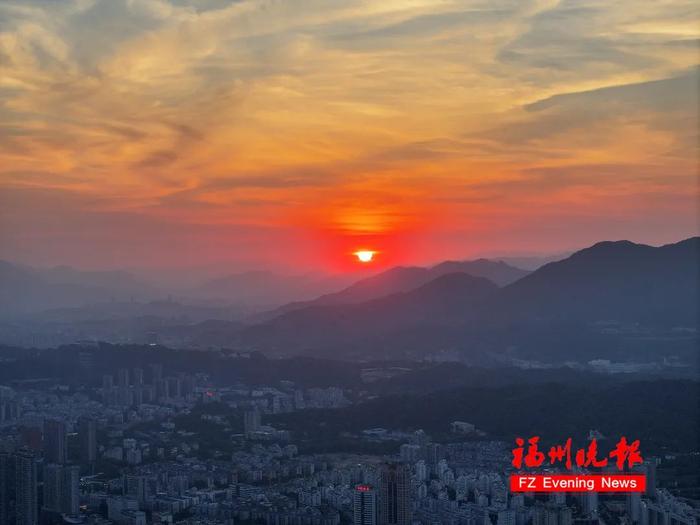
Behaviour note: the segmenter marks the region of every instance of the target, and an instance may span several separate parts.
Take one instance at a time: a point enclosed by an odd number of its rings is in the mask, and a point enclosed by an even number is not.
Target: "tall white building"
[[[428,480],[428,471],[427,466],[424,460],[419,460],[415,466],[415,470],[417,479],[422,482]]]
[[[244,412],[244,431],[246,435],[248,435],[258,431],[261,425],[261,419],[259,411],[256,409],[255,409]]]

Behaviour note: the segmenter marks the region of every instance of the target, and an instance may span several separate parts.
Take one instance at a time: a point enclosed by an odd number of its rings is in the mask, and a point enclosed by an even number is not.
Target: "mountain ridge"
[[[441,348],[482,348],[501,352],[511,346],[533,346],[538,339],[551,346],[577,336],[582,341],[601,341],[596,324],[628,325],[638,332],[643,326],[667,331],[675,327],[697,328],[698,269],[700,265],[700,237],[693,237],[677,243],[656,247],[623,241],[601,242],[575,253],[563,260],[551,263],[502,288],[494,286],[488,293],[478,294],[474,303],[468,296],[462,303],[458,286],[440,286],[449,279],[431,281],[421,288],[423,304],[417,310],[423,317],[406,315],[401,301],[407,298],[405,292],[362,303],[339,305],[314,304],[282,314],[255,327],[242,330],[242,341],[263,350],[268,343],[277,350],[286,348],[290,350],[334,348],[389,348],[391,337],[395,337],[395,345],[424,345],[426,353]],[[377,304],[383,304],[384,311],[376,312]],[[383,323],[387,325],[380,332],[376,326]],[[393,308],[396,316],[387,310]]]
[[[517,268],[501,261],[495,261],[482,258],[468,261],[445,261],[429,267],[409,266],[397,266],[358,281],[343,289],[332,293],[326,294],[309,301],[298,301],[290,303],[255,317],[259,321],[266,321],[283,314],[310,306],[326,305],[355,304],[369,301],[397,293],[416,289],[441,276],[451,273],[464,273],[477,277],[484,277],[500,286],[513,282],[530,272]]]

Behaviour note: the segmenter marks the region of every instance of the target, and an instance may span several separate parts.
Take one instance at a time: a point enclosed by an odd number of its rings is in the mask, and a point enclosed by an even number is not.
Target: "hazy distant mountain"
[[[356,304],[387,296],[393,294],[413,290],[441,276],[454,273],[465,273],[475,277],[483,277],[500,286],[511,283],[530,273],[508,265],[500,261],[491,261],[484,258],[472,261],[446,261],[430,268],[416,267],[395,267],[370,277],[360,280],[344,289],[334,293],[327,294],[310,301],[292,303],[281,307],[260,317],[261,320],[271,319],[282,314],[310,306]]]
[[[622,354],[640,348],[654,352],[660,343],[644,335],[647,328],[669,330],[674,327],[689,327],[691,335],[678,344],[693,345],[692,329],[697,329],[699,287],[700,237],[657,248],[624,241],[600,243],[581,251],[562,261],[551,263],[501,289],[485,279],[458,272],[440,277],[411,291],[360,302],[358,298],[371,296],[370,284],[375,283],[382,294],[393,286],[405,286],[421,279],[426,274],[419,269],[396,269],[362,281],[337,294],[327,296],[243,332],[243,342],[258,348],[278,351],[321,350],[364,351],[370,356],[379,349],[389,355],[411,348],[413,352],[429,353],[440,347],[474,351],[479,347],[495,353],[520,348],[532,355],[549,356],[567,347],[574,356],[578,351],[600,357],[614,351]],[[331,304],[340,299],[357,301],[350,304]],[[623,329],[628,335],[608,334]],[[670,348],[670,342],[664,341],[664,352]]]
[[[395,267],[370,277],[361,280],[340,291],[327,294],[307,303],[306,305],[330,305],[355,304],[383,297],[395,293],[412,290],[430,281],[429,269],[418,267]]]
[[[0,286],[0,291],[8,287],[19,287],[23,286],[30,287],[35,283],[38,278],[35,271],[26,267],[17,265],[4,261],[0,260]]]
[[[111,301],[95,302],[80,306],[53,308],[26,315],[0,318],[0,343],[24,346],[49,347],[73,343],[80,340],[103,341],[114,343],[146,343],[154,340],[178,348],[190,348],[199,347],[199,341],[211,340],[220,326],[234,330],[241,326],[234,323],[248,312],[233,306],[213,306],[185,304],[172,300],[143,301]],[[217,344],[224,344],[226,340],[218,337]]]
[[[36,269],[37,273],[50,284],[66,284],[99,288],[118,291],[122,294],[130,293],[142,297],[146,295],[156,296],[157,292],[153,286],[146,282],[125,271],[90,271],[78,270],[69,266],[58,266],[47,269]]]
[[[456,273],[442,276],[411,291],[398,293],[358,304],[312,305],[286,313],[268,322],[244,330],[244,341],[294,346],[311,347],[364,340],[368,338],[385,336],[408,326],[425,324],[435,326],[451,323],[465,315],[471,315],[484,299],[498,290],[496,285],[484,278],[474,277],[464,273]]]
[[[530,272],[506,263],[500,260],[496,261],[483,258],[471,261],[447,261],[439,264],[429,269],[432,278],[451,273],[461,272],[469,274],[476,277],[482,277],[487,279],[499,286],[505,286],[514,282],[529,274]]]
[[[245,304],[251,306],[272,306],[313,297],[326,293],[331,290],[347,285],[350,277],[346,276],[282,275],[267,271],[251,271],[231,275],[207,281],[189,293],[195,297],[220,300],[232,304]]]
[[[58,267],[50,269],[37,269],[0,261],[0,315],[14,315],[56,308],[79,307],[87,304],[115,299],[128,300],[132,298],[143,298],[155,296],[156,291],[125,272],[84,272],[67,267]]]
[[[571,255],[572,252],[567,252],[549,255],[538,255],[528,256],[524,255],[520,256],[504,256],[494,257],[490,259],[503,261],[504,263],[529,271],[533,271],[549,263],[559,261]]]
[[[128,319],[144,317],[149,317],[189,324],[212,320],[232,320],[240,317],[245,313],[234,308],[223,306],[191,305],[172,300],[142,301],[116,301],[100,302],[78,307],[53,309],[42,312],[41,322],[57,322],[74,324],[86,321]]]
[[[354,304],[374,299],[395,293],[409,291],[417,288],[441,276],[456,273],[465,273],[475,277],[483,277],[500,286],[513,282],[529,273],[524,270],[510,266],[502,262],[480,259],[473,261],[446,261],[430,268],[414,267],[399,267],[393,268],[371,277],[359,281],[341,291],[323,296],[313,301],[314,305],[331,304]]]

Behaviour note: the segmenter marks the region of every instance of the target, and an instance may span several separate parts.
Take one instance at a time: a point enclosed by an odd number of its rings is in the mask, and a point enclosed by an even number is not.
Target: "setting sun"
[[[373,259],[376,252],[371,250],[360,250],[355,252],[354,253],[354,254],[360,262],[365,263],[371,262]]]

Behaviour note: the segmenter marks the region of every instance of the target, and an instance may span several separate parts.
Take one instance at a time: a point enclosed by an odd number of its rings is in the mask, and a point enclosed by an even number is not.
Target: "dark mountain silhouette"
[[[355,304],[375,299],[395,293],[413,290],[443,275],[458,273],[465,273],[475,277],[483,277],[500,286],[511,283],[530,273],[508,265],[502,262],[480,259],[473,261],[446,261],[430,268],[414,267],[400,267],[392,268],[374,276],[363,279],[338,292],[322,296],[311,302],[315,305],[344,304]]]
[[[313,305],[285,313],[266,323],[248,328],[242,333],[245,341],[264,342],[278,346],[299,343],[303,348],[340,342],[359,341],[374,337],[382,337],[410,326],[423,325],[439,326],[458,322],[465,316],[473,316],[484,299],[496,293],[498,287],[489,280],[464,273],[456,273],[441,276],[411,291],[392,294],[381,298],[357,304]]]
[[[624,241],[599,243],[558,262],[551,263],[501,289],[483,279],[459,272],[443,276],[413,290],[353,304],[334,304],[327,296],[243,332],[243,341],[258,348],[291,351],[333,349],[393,352],[398,348],[410,347],[412,352],[433,352],[437,347],[502,352],[508,349],[525,349],[531,357],[550,356],[568,346],[580,353],[594,352],[593,357],[605,357],[607,351],[622,355],[635,345],[649,352],[649,330],[696,330],[698,322],[698,273],[700,266],[700,237],[657,248]],[[419,269],[400,269],[378,275],[333,296],[334,301],[343,296],[353,298],[370,295],[369,284],[406,283],[423,275]],[[619,332],[627,330],[627,334],[609,336],[607,332]]]
[[[277,309],[259,316],[257,320],[268,320],[283,314],[311,306],[357,304],[387,296],[393,294],[413,290],[441,276],[454,273],[465,273],[475,277],[483,277],[500,286],[511,283],[530,273],[499,261],[493,261],[485,259],[479,259],[472,261],[446,261],[430,268],[416,267],[395,267],[370,277],[360,280],[344,289],[334,293],[327,294],[310,301],[296,302],[285,305]]]
[[[487,313],[493,316],[509,315],[521,319],[564,319],[582,321],[616,321],[679,325],[697,325],[698,313],[700,258],[700,237],[695,237],[673,244],[657,247],[633,243],[628,241],[602,242],[576,253],[564,260],[548,264],[502,290]]]
[[[326,305],[357,304],[400,292],[408,291],[416,288],[430,281],[429,270],[419,267],[395,267],[370,277],[361,280],[340,291],[324,295],[310,302],[315,306]]]

